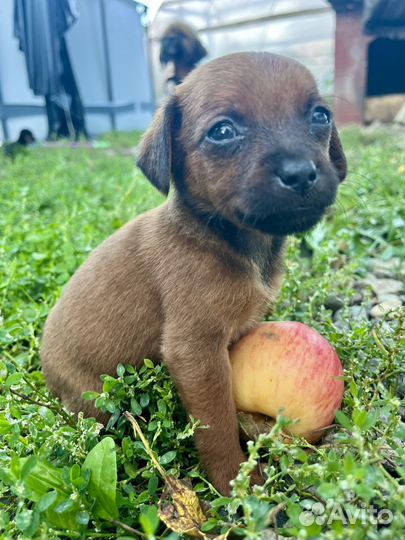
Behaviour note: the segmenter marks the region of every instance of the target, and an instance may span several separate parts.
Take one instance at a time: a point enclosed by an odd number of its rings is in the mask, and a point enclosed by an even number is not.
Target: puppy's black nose
[[[281,164],[277,170],[276,173],[282,184],[286,187],[290,189],[303,194],[310,190],[314,186],[318,179],[316,166],[312,160],[294,159],[285,159]]]

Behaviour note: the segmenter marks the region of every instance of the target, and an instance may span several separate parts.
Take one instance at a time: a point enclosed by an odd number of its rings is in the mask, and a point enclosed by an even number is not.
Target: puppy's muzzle
[[[284,159],[275,172],[277,181],[278,181],[281,187],[303,195],[312,189],[318,180],[318,174],[316,166],[312,160],[296,159]]]

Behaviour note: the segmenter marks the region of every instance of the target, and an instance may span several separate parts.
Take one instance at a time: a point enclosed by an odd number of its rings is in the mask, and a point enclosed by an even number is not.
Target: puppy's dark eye
[[[311,117],[311,122],[312,124],[321,125],[329,125],[331,121],[331,114],[325,107],[319,106],[313,109]]]
[[[216,124],[209,130],[206,137],[212,141],[219,142],[227,142],[231,141],[237,137],[238,133],[234,126],[230,121],[226,120]]]

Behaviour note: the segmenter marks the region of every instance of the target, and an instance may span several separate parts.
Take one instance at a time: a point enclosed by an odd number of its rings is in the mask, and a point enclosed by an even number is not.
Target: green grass
[[[404,532],[404,426],[401,422],[398,393],[404,358],[403,313],[379,323],[351,318],[352,281],[367,274],[367,259],[403,257],[402,233],[405,220],[403,203],[404,173],[402,134],[395,130],[349,130],[343,135],[352,172],[342,188],[336,208],[312,233],[291,241],[283,290],[273,319],[301,321],[316,328],[334,345],[344,365],[346,390],[340,421],[321,446],[312,446],[298,438],[286,446],[278,435],[283,417],[271,434],[249,444],[250,460],[243,465],[231,499],[219,497],[202,472],[191,440],[195,427],[184,413],[166,369],[146,363],[139,373],[120,365],[116,378],[105,377],[102,395],[87,395],[97,406],[112,413],[111,425],[105,431],[92,419],[72,418],[46,390],[38,355],[45,317],[70,276],[98,243],[131,218],[163,201],[135,167],[133,155],[120,151],[136,144],[137,136],[121,134],[105,137],[111,147],[97,149],[39,148],[11,162],[0,155],[0,297],[2,321],[0,325],[0,534],[3,539],[110,538],[181,538],[158,521],[157,506],[165,484],[121,412],[131,410],[162,466],[175,477],[187,478],[200,498],[207,503],[207,522],[201,527],[212,538],[221,533],[234,537],[259,538],[264,530],[277,528],[280,535],[302,538],[343,539],[399,539]],[[344,332],[335,326],[323,302],[332,293],[345,301],[346,326]],[[265,488],[248,489],[247,474],[260,456],[270,479]],[[390,524],[375,524],[369,515],[384,509],[393,514]],[[312,510],[312,525],[302,523],[302,512]],[[303,249],[313,255],[302,257]]]

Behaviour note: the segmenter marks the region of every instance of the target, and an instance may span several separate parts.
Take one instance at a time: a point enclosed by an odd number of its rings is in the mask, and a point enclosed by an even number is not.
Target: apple
[[[261,324],[247,334],[230,349],[232,372],[233,391],[237,409],[247,413],[260,413],[275,419],[281,408],[284,417],[299,421],[288,427],[288,433],[302,436],[312,443],[320,439],[324,428],[333,422],[336,412],[340,408],[344,389],[343,380],[336,378],[344,374],[337,354],[329,342],[313,329],[306,325],[298,322],[271,322]]]

